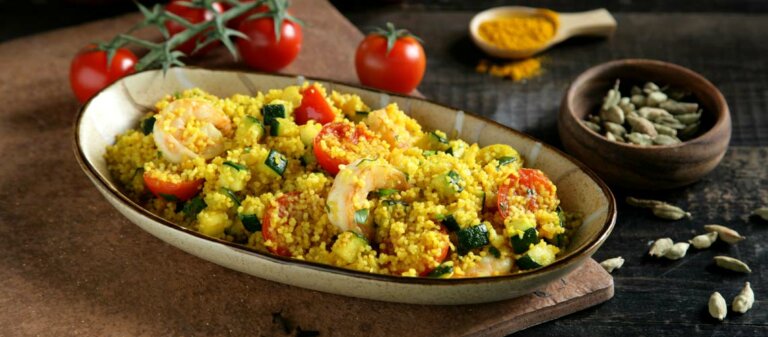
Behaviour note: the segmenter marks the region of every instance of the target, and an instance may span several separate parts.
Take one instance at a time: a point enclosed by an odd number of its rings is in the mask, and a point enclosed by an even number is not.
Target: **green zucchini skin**
[[[462,229],[456,232],[457,236],[458,244],[457,248],[460,255],[464,255],[473,249],[479,248],[490,244],[487,228],[482,223],[468,228]]]
[[[528,228],[520,235],[513,235],[510,239],[511,244],[515,253],[520,254],[525,252],[529,250],[530,246],[539,242],[538,231],[534,228]]]

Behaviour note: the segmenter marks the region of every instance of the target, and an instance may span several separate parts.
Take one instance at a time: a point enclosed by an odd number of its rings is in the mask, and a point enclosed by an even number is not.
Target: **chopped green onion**
[[[228,166],[235,169],[239,171],[242,171],[247,170],[247,166],[237,163],[230,161],[225,161],[223,164],[223,165]]]
[[[423,156],[427,157],[432,156],[437,154],[437,152],[432,150],[427,150],[423,151]]]
[[[256,116],[249,115],[246,115],[246,119],[250,121],[251,122],[262,125],[261,119],[260,121]]]
[[[282,176],[286,168],[288,162],[286,157],[282,154],[274,150],[270,150],[270,151],[265,161],[265,164],[276,173],[281,176]]]
[[[231,190],[226,188],[222,188],[223,193],[227,195],[237,206],[240,206],[241,205],[241,201],[237,195]]]
[[[384,197],[389,196],[395,194],[399,192],[399,190],[395,189],[379,189],[377,192],[378,196],[380,197]]]
[[[433,131],[434,132],[430,132],[430,136],[434,137],[439,143],[444,144],[448,144],[448,139],[440,135]]]
[[[182,211],[185,215],[186,218],[195,218],[201,211],[207,207],[207,205],[201,196],[197,196],[184,203]]]
[[[365,208],[367,209],[362,209],[355,211],[354,216],[355,222],[358,224],[366,224],[369,214],[369,209]]]
[[[512,157],[506,156],[498,159],[498,163],[497,168],[498,170],[501,166],[505,166],[506,165],[517,161],[517,159],[516,157]]]
[[[243,225],[248,231],[253,232],[262,231],[262,225],[260,220],[256,214],[239,214],[239,217]]]
[[[449,180],[449,184],[454,188],[456,192],[460,192],[463,191],[463,187],[461,187],[459,183],[460,179],[460,177],[458,173],[452,170],[447,173],[447,176]]]
[[[144,135],[148,135],[152,133],[156,120],[157,119],[153,116],[143,120],[141,124],[141,128]]]
[[[247,147],[244,147],[244,152],[246,153],[250,153],[250,152],[252,149],[253,148],[249,146],[245,146]]]
[[[387,206],[390,206],[401,205],[404,207],[410,206],[409,205],[407,202],[399,200],[395,200],[387,199],[385,200],[383,200],[382,203]]]
[[[449,277],[453,274],[454,270],[453,266],[450,265],[446,265],[442,264],[444,265],[440,265],[430,272],[427,276],[427,277],[434,278],[444,278]]]

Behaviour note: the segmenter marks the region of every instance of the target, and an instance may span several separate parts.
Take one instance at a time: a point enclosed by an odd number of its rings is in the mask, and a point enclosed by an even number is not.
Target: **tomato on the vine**
[[[379,29],[365,37],[358,47],[355,56],[355,64],[358,77],[363,85],[405,94],[412,92],[419,84],[423,77],[426,65],[426,55],[418,39],[405,30],[395,28],[391,23],[387,23],[387,30]]]
[[[215,15],[211,10],[197,7],[189,7],[193,3],[188,0],[174,0],[165,6],[165,10],[178,16],[193,24],[209,21],[213,20]],[[203,32],[192,37],[177,47],[176,49],[183,52],[187,55],[201,55],[208,52],[215,47],[218,43],[212,43],[205,47],[195,52],[196,44],[205,42],[205,33]],[[167,20],[164,25],[172,37],[186,30],[185,26],[173,20]],[[220,2],[214,2],[212,6],[215,11],[220,13],[224,12],[224,7]]]
[[[99,49],[94,46],[89,46],[75,56],[70,65],[69,79],[72,90],[79,101],[83,103],[89,99],[99,91],[115,81],[135,71],[135,66],[138,61],[136,56],[130,50],[122,48],[117,48],[109,66],[107,60],[107,52]]]
[[[301,25],[297,20],[288,14],[285,8],[275,5],[271,7],[260,6],[251,13],[259,17],[249,17],[240,23],[238,30],[248,37],[237,39],[237,47],[240,54],[246,64],[253,68],[264,71],[276,71],[289,65],[297,56],[301,48],[303,37]]]

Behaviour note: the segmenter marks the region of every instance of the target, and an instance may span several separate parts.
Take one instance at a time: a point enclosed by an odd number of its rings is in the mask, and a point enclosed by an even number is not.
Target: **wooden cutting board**
[[[86,43],[122,32],[138,20],[138,15],[128,15],[11,41],[0,45],[0,165],[0,276],[0,335],[85,336],[238,335],[260,336],[295,335],[300,331],[317,331],[322,336],[358,335],[362,336],[429,335],[458,336],[485,335],[500,336],[592,306],[613,297],[613,279],[591,259],[574,273],[527,296],[503,302],[465,306],[422,306],[377,302],[321,293],[262,280],[209,263],[164,244],[125,220],[97,193],[75,162],[71,146],[73,121],[78,105],[70,91],[67,76],[71,56]],[[307,22],[305,44],[298,60],[284,72],[354,82],[353,53],[363,35],[327,2],[315,0],[294,1],[294,13]],[[241,68],[225,52],[221,50],[194,64],[209,67]]]

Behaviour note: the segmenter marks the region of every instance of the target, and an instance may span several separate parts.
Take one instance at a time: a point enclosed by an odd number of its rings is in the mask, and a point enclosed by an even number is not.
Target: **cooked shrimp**
[[[384,108],[370,112],[368,117],[366,123],[370,130],[380,134],[382,138],[395,148],[410,148],[418,139],[421,135],[422,131],[420,126],[417,122],[400,111],[395,104],[391,104]]]
[[[227,115],[207,101],[191,98],[186,98],[173,101],[155,116],[156,120],[153,130],[153,136],[156,145],[166,159],[177,164],[186,158],[195,158],[200,156],[206,159],[210,159],[222,153],[225,149],[223,141],[225,136],[231,135],[232,131],[231,121]]]
[[[355,218],[355,213],[363,208],[369,192],[379,189],[388,188],[393,188],[402,190],[408,187],[406,175],[385,161],[381,160],[359,159],[348,165],[337,174],[327,197],[328,215],[331,222],[342,231],[354,231],[371,239],[373,235],[373,228],[367,223],[358,223]]]
[[[497,275],[508,274],[512,267],[512,260],[509,258],[497,258],[489,255],[484,257],[478,261],[477,261],[475,265],[466,269],[464,277],[483,277]]]

